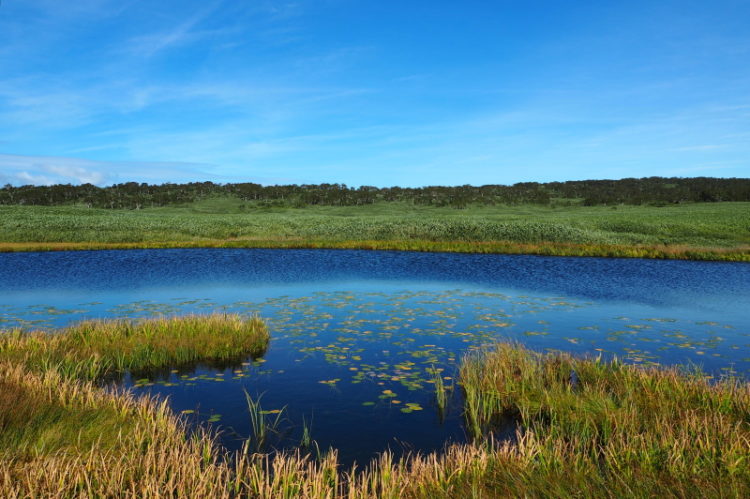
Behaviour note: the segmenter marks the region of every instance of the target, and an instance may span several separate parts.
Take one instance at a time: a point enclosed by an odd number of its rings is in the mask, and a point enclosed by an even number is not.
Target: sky
[[[2,0],[0,7],[0,184],[179,182],[337,183],[380,186],[473,185],[655,176],[750,177],[750,1],[568,1],[516,0],[512,1],[200,0]]]

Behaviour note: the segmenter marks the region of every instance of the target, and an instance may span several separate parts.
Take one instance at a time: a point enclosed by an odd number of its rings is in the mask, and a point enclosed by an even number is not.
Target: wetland
[[[644,366],[698,366],[711,378],[746,377],[750,369],[750,321],[746,312],[750,299],[750,269],[744,264],[647,260],[333,250],[177,249],[3,254],[0,269],[0,328],[54,331],[84,320],[136,320],[197,314],[228,314],[243,318],[262,317],[271,337],[262,355],[231,356],[217,361],[166,362],[152,369],[127,369],[105,382],[141,395],[162,397],[192,427],[211,428],[224,448],[235,452],[257,437],[248,401],[265,420],[273,420],[272,431],[263,438],[263,451],[291,450],[314,444],[318,450],[336,449],[340,464],[366,463],[387,449],[396,458],[408,453],[440,451],[448,445],[473,441],[459,378],[464,355],[483,351],[499,341],[521,344],[538,352],[563,352]],[[491,429],[499,440],[513,438],[516,422],[510,420]]]

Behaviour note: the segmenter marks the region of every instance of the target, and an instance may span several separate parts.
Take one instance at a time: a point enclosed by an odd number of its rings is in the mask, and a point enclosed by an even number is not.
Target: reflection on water
[[[245,393],[261,403],[266,416],[280,419],[272,446],[298,445],[305,426],[321,448],[338,447],[344,461],[362,460],[388,447],[396,451],[440,449],[446,441],[464,441],[460,387],[455,385],[460,357],[498,339],[516,340],[538,350],[557,349],[578,353],[621,357],[632,363],[696,363],[715,375],[750,372],[750,322],[744,312],[750,302],[750,266],[712,263],[337,251],[255,250],[154,250],[0,255],[0,326],[47,328],[90,317],[139,317],[223,310],[244,314],[259,314],[269,321],[273,341],[262,359],[245,359],[223,366],[199,366],[125,377],[124,383],[138,391],[168,395],[175,410],[194,420],[221,425],[223,442],[236,449],[251,432]],[[438,410],[433,391],[437,375],[450,390],[446,410]]]

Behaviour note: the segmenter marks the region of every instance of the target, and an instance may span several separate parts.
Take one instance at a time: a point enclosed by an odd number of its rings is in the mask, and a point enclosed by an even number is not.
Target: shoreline
[[[441,241],[419,240],[313,240],[287,239],[207,239],[194,241],[101,242],[0,242],[0,253],[60,251],[147,249],[239,248],[254,249],[349,249],[395,251],[494,254],[511,254],[574,257],[627,258],[736,262],[750,262],[750,246],[734,248],[706,248],[683,246],[640,246],[562,243],[544,242],[535,244],[506,241]]]

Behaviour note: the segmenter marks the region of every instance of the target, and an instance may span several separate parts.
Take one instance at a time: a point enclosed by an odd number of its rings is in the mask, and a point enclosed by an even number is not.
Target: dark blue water
[[[226,446],[237,449],[251,433],[245,392],[260,401],[269,418],[280,417],[272,446],[287,447],[299,443],[305,425],[320,448],[337,447],[344,461],[362,461],[387,448],[400,451],[440,449],[447,441],[465,441],[459,389],[455,389],[446,411],[436,408],[433,381],[438,374],[449,387],[454,383],[462,355],[499,339],[520,341],[538,350],[552,349],[622,358],[632,363],[697,364],[712,374],[750,374],[750,264],[642,260],[328,250],[253,250],[193,249],[0,254],[0,327],[52,328],[91,317],[139,317],[225,310],[245,314],[259,314],[269,321],[273,338],[265,357],[220,367],[201,366],[124,379],[135,391],[167,395],[175,409],[195,421],[219,426]]]

